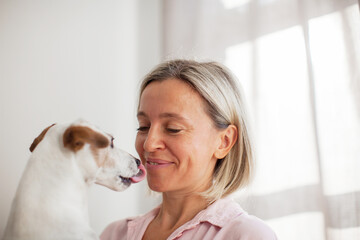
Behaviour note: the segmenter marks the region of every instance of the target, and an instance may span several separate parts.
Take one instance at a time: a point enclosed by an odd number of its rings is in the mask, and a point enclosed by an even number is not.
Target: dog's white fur
[[[117,191],[122,191],[130,185],[129,181],[123,178],[129,178],[137,174],[139,170],[134,157],[110,145],[102,148],[95,147],[87,142],[79,151],[74,151],[64,146],[63,139],[64,132],[71,126],[84,126],[106,137],[111,143],[112,137],[86,122],[80,121],[69,125],[55,125],[49,128],[44,137],[34,150],[29,160],[18,187],[5,231],[4,240],[44,240],[57,239],[61,240],[72,239],[99,239],[91,228],[90,229],[87,202],[87,187],[95,182]]]

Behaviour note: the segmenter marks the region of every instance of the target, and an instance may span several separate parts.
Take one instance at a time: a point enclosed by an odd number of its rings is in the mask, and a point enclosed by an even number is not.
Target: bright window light
[[[225,63],[232,71],[237,77],[241,84],[243,88],[245,97],[249,105],[249,111],[253,116],[253,111],[254,107],[252,103],[253,95],[253,86],[252,88],[253,81],[252,68],[253,70],[252,61],[252,49],[253,47],[251,42],[245,42],[247,43],[240,44],[230,47],[226,49],[226,61]]]
[[[223,6],[224,4],[225,9],[232,9],[240,7],[245,5],[252,1],[253,0],[222,0]]]
[[[255,70],[258,74],[256,81],[257,89],[256,95],[257,108],[256,117],[257,163],[259,167],[255,180],[255,188],[256,194],[261,194],[274,192],[306,185],[313,185],[319,182],[316,148],[310,99],[310,94],[303,34],[300,25],[262,37],[257,42],[257,66]]]
[[[360,227],[356,227],[356,228],[335,229],[329,229],[328,232],[332,237],[332,239],[360,239]]]
[[[307,212],[303,213],[297,214],[270,220],[267,221],[270,227],[274,230],[277,235],[278,239],[287,239],[298,240],[309,239],[309,236],[311,236],[311,239],[321,240],[325,240],[324,221],[323,216],[321,212]],[[352,239],[350,238],[343,238],[346,239]]]
[[[345,48],[343,26],[343,17],[339,11],[334,13],[310,20],[309,25],[310,45],[314,69],[318,122],[320,148],[321,152],[325,194],[329,195],[340,194],[360,190],[359,172],[360,166],[359,155],[360,157],[360,121],[357,107],[359,103],[357,102],[351,75],[350,77],[348,58]],[[354,26],[359,26],[359,23],[349,23]],[[358,45],[358,39],[353,43]]]

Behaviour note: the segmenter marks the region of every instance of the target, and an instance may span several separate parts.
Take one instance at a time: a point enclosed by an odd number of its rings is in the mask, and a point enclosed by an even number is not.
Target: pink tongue
[[[137,183],[141,181],[145,178],[146,174],[146,172],[145,167],[141,164],[140,163],[139,170],[138,174],[130,178],[131,182],[133,183]]]

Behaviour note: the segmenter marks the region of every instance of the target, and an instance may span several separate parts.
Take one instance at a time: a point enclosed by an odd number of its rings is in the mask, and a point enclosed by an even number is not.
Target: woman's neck
[[[159,225],[162,229],[166,229],[174,231],[175,230],[182,225],[194,218],[199,212],[207,207],[208,203],[205,198],[201,196],[196,194],[185,196],[174,195],[170,193],[163,193],[163,201],[161,205],[160,210],[158,214],[154,219]]]

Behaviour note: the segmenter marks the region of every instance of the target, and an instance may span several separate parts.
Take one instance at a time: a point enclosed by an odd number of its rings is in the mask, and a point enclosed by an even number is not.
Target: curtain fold
[[[164,2],[164,46],[163,51],[165,59],[181,57],[199,60],[216,60],[224,63],[236,74],[244,88],[252,119],[257,161],[257,170],[255,180],[246,192],[242,191],[235,196],[248,212],[265,220],[274,228],[280,239],[316,239],[323,240],[360,239],[360,33],[359,1],[354,0],[168,0]]]

